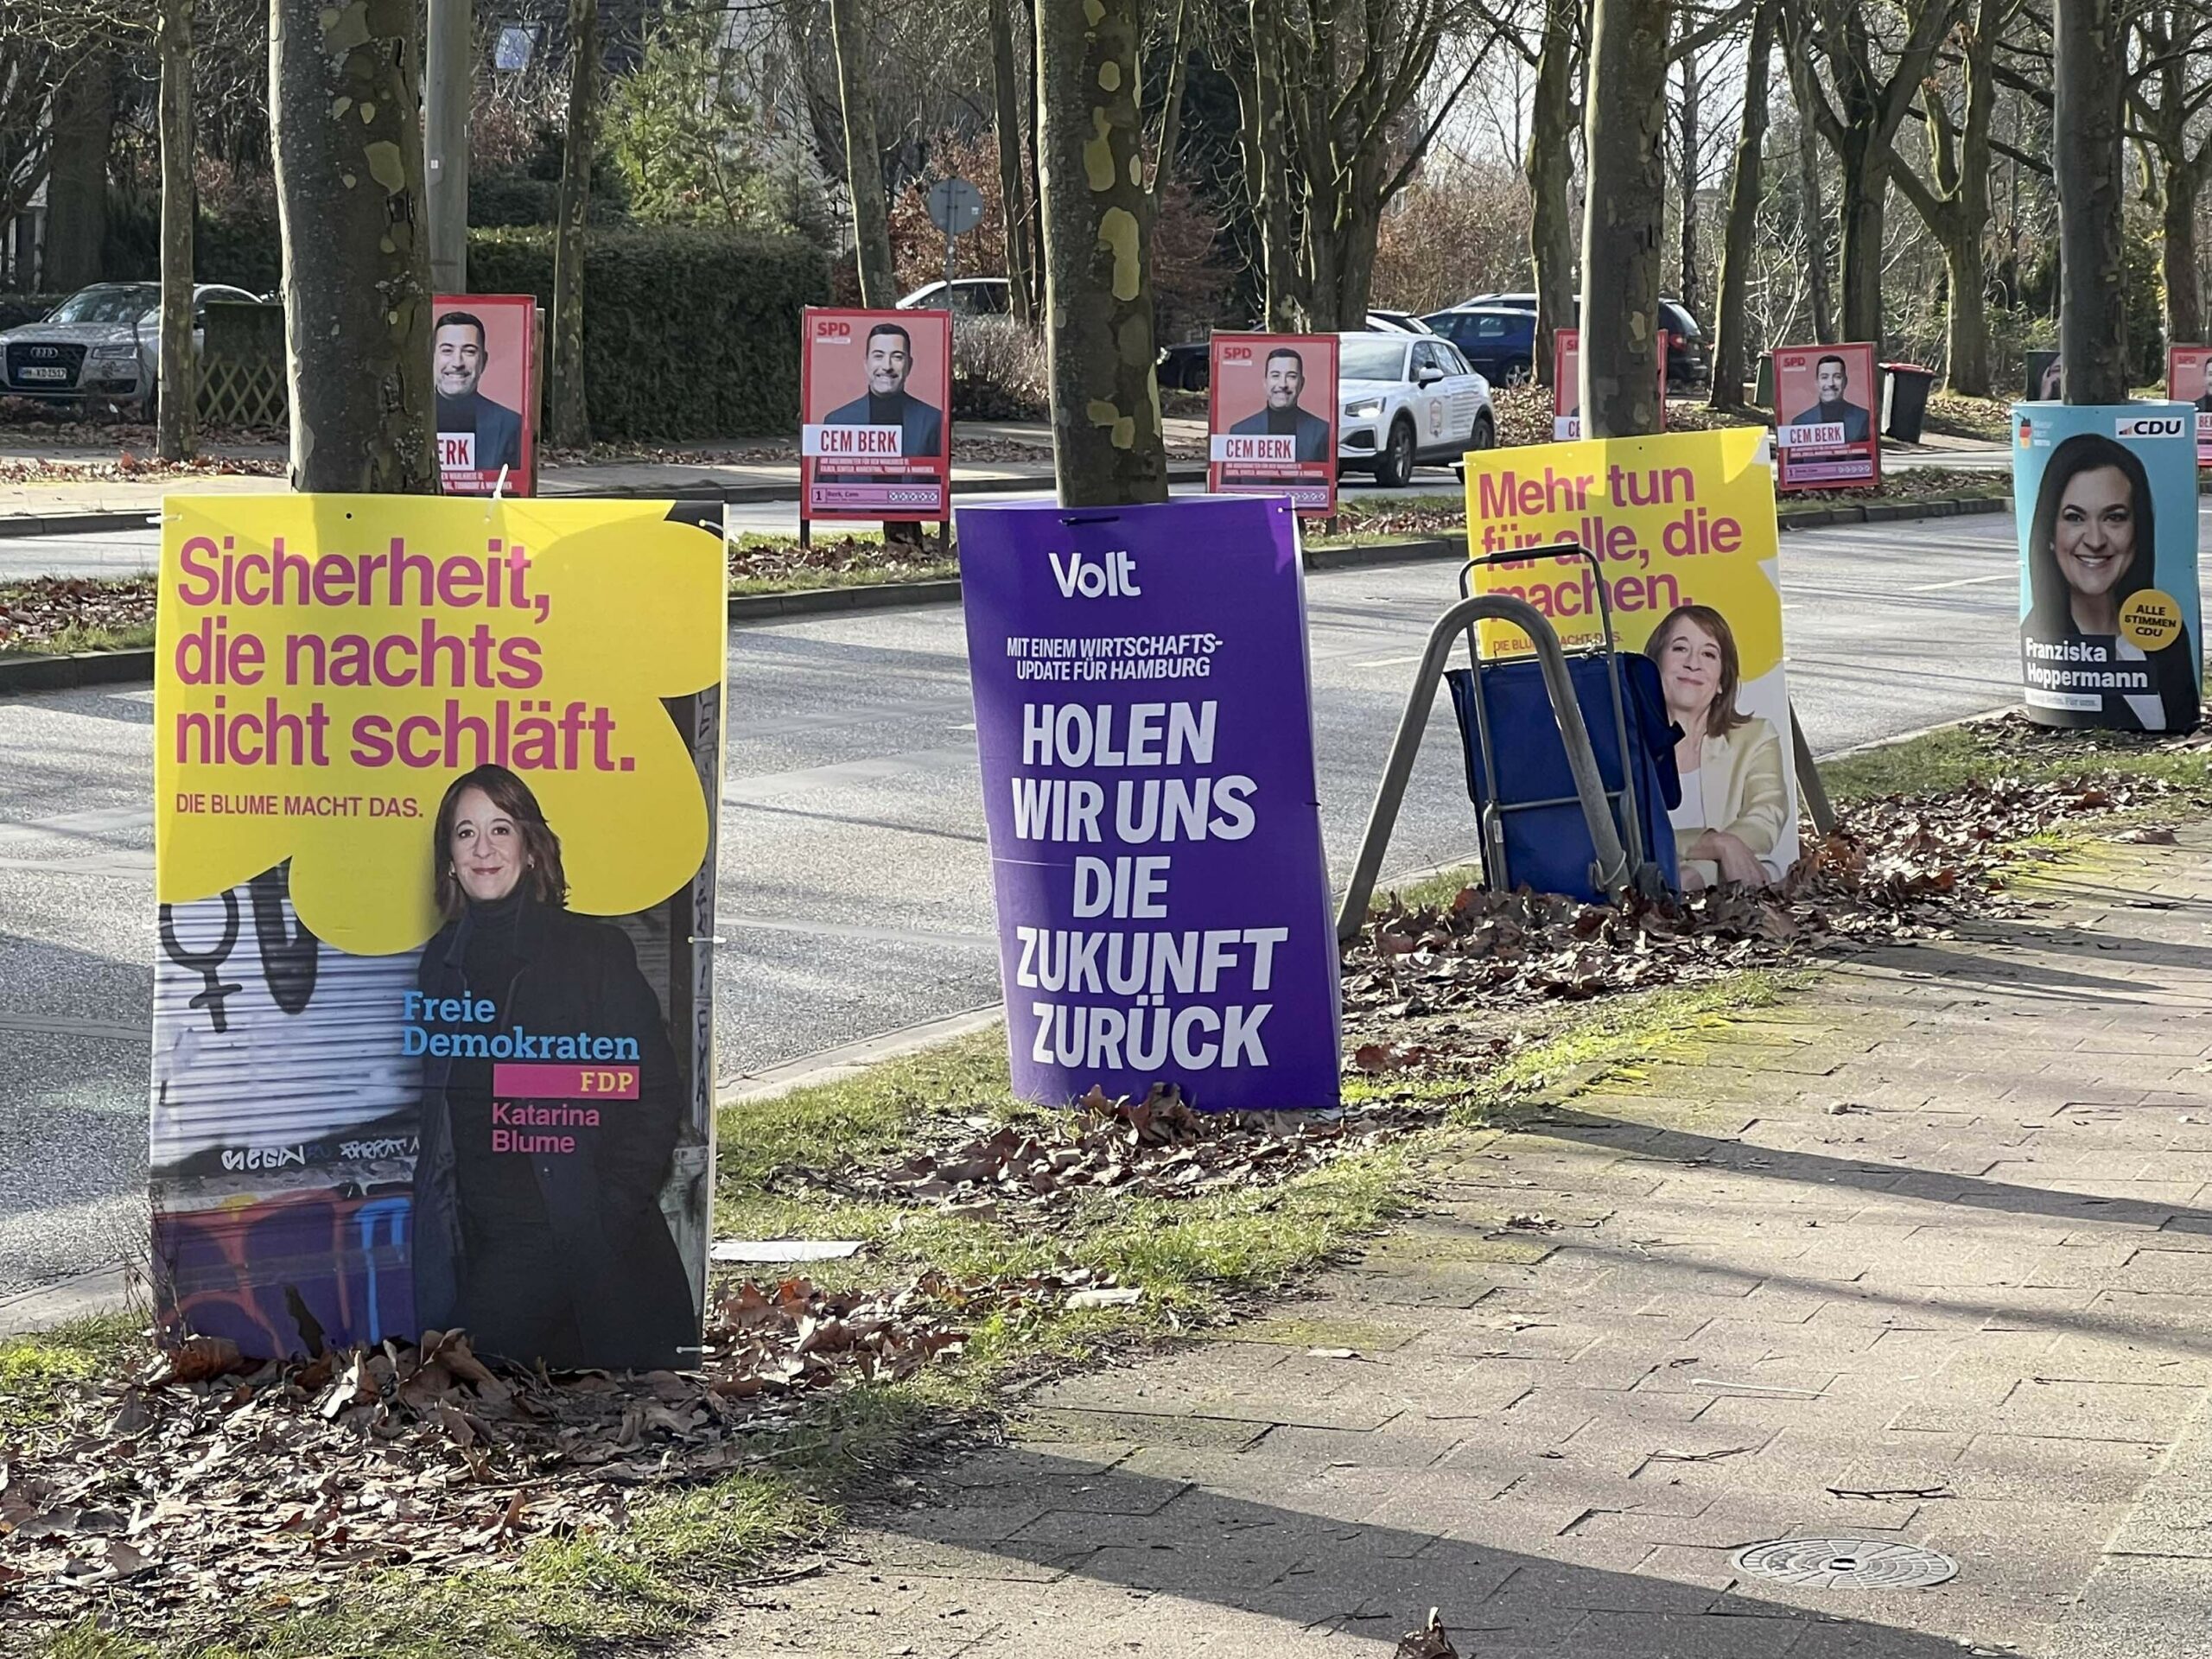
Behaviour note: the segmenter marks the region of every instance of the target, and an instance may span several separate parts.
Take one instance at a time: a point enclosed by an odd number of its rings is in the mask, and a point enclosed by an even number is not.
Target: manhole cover
[[[1753,1544],[1737,1551],[1731,1560],[1740,1571],[1755,1577],[1812,1587],[1875,1588],[1923,1587],[1947,1582],[1957,1573],[1957,1563],[1950,1558],[1923,1548],[1898,1542],[1845,1537],[1784,1539]]]

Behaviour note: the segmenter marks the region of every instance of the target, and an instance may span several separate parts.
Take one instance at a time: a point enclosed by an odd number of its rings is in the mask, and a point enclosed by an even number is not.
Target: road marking
[[[1350,664],[1356,670],[1376,669],[1409,665],[1418,664],[1423,660],[1423,654],[1412,655],[1361,662]]]
[[[2000,582],[2017,582],[2020,573],[2014,569],[2000,574],[1967,578],[1909,588],[1904,591],[1915,594],[1936,593],[1965,587]]]

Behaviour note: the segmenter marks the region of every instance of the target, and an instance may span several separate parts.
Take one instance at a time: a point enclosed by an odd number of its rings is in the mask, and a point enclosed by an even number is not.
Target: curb
[[[540,491],[538,499],[591,499],[612,500],[716,499],[725,505],[757,505],[799,500],[799,486],[794,484],[678,485],[664,489],[622,488],[599,490],[556,487]],[[96,511],[54,515],[0,515],[0,538],[13,539],[52,536],[82,535],[158,527],[161,512],[157,504],[142,509]],[[1053,477],[1048,472],[1033,476],[957,480],[950,486],[954,496],[1030,493],[1052,490]],[[1170,485],[1205,483],[1207,468],[1186,464],[1166,470]]]
[[[74,1274],[49,1285],[0,1299],[0,1338],[30,1335],[75,1319],[107,1313],[130,1306],[133,1274],[124,1264],[118,1262]]]
[[[728,620],[733,623],[765,621],[888,608],[933,607],[959,602],[960,582],[950,578],[733,596],[728,602]],[[0,698],[31,692],[151,680],[153,654],[150,649],[43,658],[0,658]],[[1777,515],[1783,530],[1850,524],[1897,522],[2010,511],[2011,502],[2002,497],[1936,498],[1914,502],[1827,505]],[[1460,559],[1465,543],[1456,537],[1429,537],[1306,550],[1304,563],[1309,571]]]

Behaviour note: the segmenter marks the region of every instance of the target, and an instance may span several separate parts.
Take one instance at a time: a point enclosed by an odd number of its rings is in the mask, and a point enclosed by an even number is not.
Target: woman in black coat
[[[528,785],[506,768],[487,765],[456,779],[442,798],[434,829],[437,900],[446,925],[424,949],[417,975],[425,1053],[420,1149],[415,1172],[413,1273],[417,1323],[425,1329],[466,1328],[483,1351],[551,1367],[664,1368],[696,1362],[699,1321],[684,1267],[658,1202],[684,1112],[675,1057],[660,1006],[620,928],[569,912],[559,842]],[[637,1074],[634,1097],[518,1098],[493,1086],[498,1065],[560,1064],[565,1070]]]
[[[2075,666],[2141,674],[2142,690],[2097,690],[2090,708],[2062,707],[2055,698],[2037,702],[2031,680],[2030,705],[2041,723],[2158,732],[2185,732],[2197,723],[2199,710],[2196,643],[2184,623],[2164,646],[2145,650],[2125,638],[2119,620],[2134,594],[2156,588],[2157,543],[2153,500],[2146,468],[2133,449],[2100,434],[2075,434],[2055,447],[2041,476],[2027,550],[2030,601],[2021,632],[2026,644],[2103,653],[2099,662],[2061,660],[2059,672]]]

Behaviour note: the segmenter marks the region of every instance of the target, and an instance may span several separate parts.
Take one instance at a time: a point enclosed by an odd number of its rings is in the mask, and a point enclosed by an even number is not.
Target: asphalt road
[[[724,791],[718,1050],[724,1080],[997,999],[988,877],[959,610],[945,607],[743,626],[730,632],[731,728]],[[150,691],[127,687],[0,701],[0,1295],[105,1262],[136,1233],[144,1161],[150,966],[154,944],[149,797]],[[1795,700],[1814,747],[1824,753],[2014,701],[2017,588],[2010,517],[1794,532],[1783,537],[1783,567]],[[1310,583],[1321,790],[1332,868],[1346,872],[1427,626],[1453,594],[1453,567],[1434,563],[1320,574]],[[1415,870],[1466,855],[1473,828],[1448,710],[1439,706],[1386,869]],[[0,543],[0,570],[30,555],[24,543]]]

